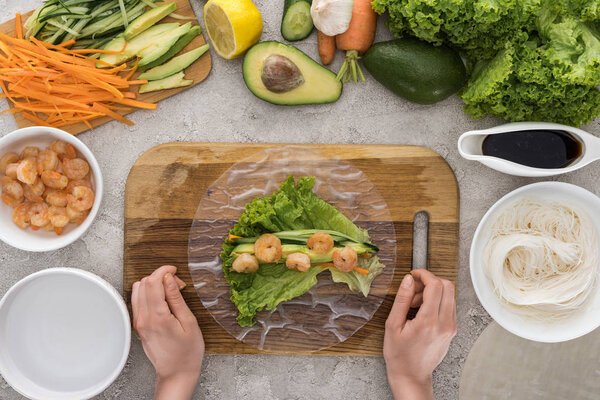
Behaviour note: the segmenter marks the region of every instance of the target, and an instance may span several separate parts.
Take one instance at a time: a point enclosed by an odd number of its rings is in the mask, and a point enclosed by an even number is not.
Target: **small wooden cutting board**
[[[139,86],[132,86],[132,91],[137,94],[137,100],[145,102],[156,103],[166,98],[170,97],[190,88],[202,82],[208,75],[212,67],[210,51],[208,51],[190,66],[185,69],[185,78],[194,80],[192,85],[186,87],[163,90],[141,94],[138,94]],[[168,0],[177,4],[176,13],[185,17],[194,18],[189,20],[180,20],[169,17],[165,18],[158,23],[176,22],[181,23],[192,22],[192,26],[199,25],[189,0]],[[206,44],[204,37],[201,33],[189,43],[179,54],[184,53]],[[15,19],[0,24],[0,32],[13,37],[15,36]],[[63,127],[61,129],[75,135],[89,129],[84,123],[79,123]],[[23,117],[19,114],[13,114],[18,127],[19,128],[37,125]],[[95,127],[114,120],[112,118],[104,117],[91,121],[92,126]],[[22,20],[24,24],[27,19],[34,11],[33,10],[22,15]],[[117,111],[124,116],[134,111]],[[138,73],[134,74],[134,79],[142,73]],[[160,112],[160,106],[154,111],[155,112]]]
[[[264,352],[238,341],[217,324],[201,303],[193,286],[188,268],[188,243],[190,228],[198,206],[208,187],[234,163],[250,156],[260,150],[284,146],[280,144],[176,143],[169,143],[150,149],[139,158],[131,169],[126,185],[124,239],[124,295],[129,305],[132,284],[164,264],[178,265],[178,274],[188,285],[183,292],[185,300],[197,317],[203,332],[208,353],[232,353],[255,354]],[[459,197],[457,182],[452,170],[442,157],[429,149],[413,146],[367,145],[302,145],[320,150],[322,154],[348,161],[364,172],[387,202],[396,233],[397,249],[395,272],[392,284],[383,303],[370,321],[346,341],[324,350],[307,354],[330,355],[381,356],[385,323],[402,277],[412,269],[412,254],[413,222],[416,214],[423,211],[429,214],[428,269],[440,277],[456,282],[458,270]],[[215,249],[217,255],[221,249]]]

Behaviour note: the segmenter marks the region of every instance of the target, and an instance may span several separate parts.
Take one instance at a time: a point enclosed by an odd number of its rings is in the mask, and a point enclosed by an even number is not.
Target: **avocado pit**
[[[277,54],[272,54],[265,59],[262,69],[261,78],[264,85],[269,91],[276,93],[283,93],[288,92],[302,85],[305,81],[300,69],[287,57]]]

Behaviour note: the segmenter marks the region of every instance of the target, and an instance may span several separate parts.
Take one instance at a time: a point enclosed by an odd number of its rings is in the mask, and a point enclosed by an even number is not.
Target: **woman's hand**
[[[175,276],[176,266],[162,266],[156,270],[149,276],[133,284],[132,293],[133,325],[142,342],[144,350],[156,370],[156,382],[155,399],[165,399],[174,400],[191,399],[199,377],[204,353],[204,341],[196,319],[181,295],[180,290],[185,284]]]
[[[438,278],[428,270],[414,270],[403,278],[392,308],[386,323],[383,352],[386,364],[388,380],[395,399],[412,400],[433,399],[432,372],[441,362],[447,353],[450,343],[456,332],[456,310],[454,285],[449,281]],[[421,306],[414,320],[407,320],[408,308]]]

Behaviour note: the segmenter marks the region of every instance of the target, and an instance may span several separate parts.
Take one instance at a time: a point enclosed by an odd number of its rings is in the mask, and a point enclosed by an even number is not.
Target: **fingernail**
[[[401,287],[407,289],[412,287],[413,285],[414,280],[411,274],[406,274],[401,283]]]
[[[172,274],[171,273],[167,273],[164,277],[165,282],[168,288],[174,289],[178,289],[178,286]]]

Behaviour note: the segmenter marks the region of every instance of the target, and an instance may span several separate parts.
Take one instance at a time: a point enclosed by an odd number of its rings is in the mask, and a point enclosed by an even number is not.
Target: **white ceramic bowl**
[[[64,229],[62,235],[58,236],[53,232],[47,232],[42,229],[35,231],[29,228],[25,230],[21,229],[12,222],[12,215],[13,209],[0,201],[0,240],[12,246],[26,251],[41,252],[55,250],[71,244],[84,234],[91,225],[99,210],[103,195],[103,180],[99,165],[92,153],[85,144],[74,136],[62,130],[48,127],[36,126],[16,130],[0,138],[0,156],[12,151],[18,154],[27,146],[36,146],[42,149],[48,146],[57,139],[62,140],[73,145],[80,155],[89,163],[91,172],[91,181],[95,194],[95,202],[87,218],[81,225],[69,224]]]
[[[126,362],[130,347],[131,331],[128,310],[121,296],[112,286],[98,276],[82,270],[70,268],[53,268],[40,271],[28,276],[17,283],[6,293],[0,302],[0,373],[15,390],[28,398],[44,400],[88,399],[102,392],[118,377]]]
[[[596,229],[600,234],[600,198],[588,191],[578,186],[566,183],[556,182],[541,182],[522,187],[511,192],[500,199],[490,208],[481,221],[476,231],[472,242],[470,256],[470,272],[475,291],[482,305],[494,320],[507,330],[523,338],[540,342],[560,342],[570,340],[585,335],[600,326],[600,285],[597,285],[584,309],[564,319],[554,322],[542,322],[524,318],[516,314],[506,305],[502,304],[494,292],[493,285],[485,275],[481,263],[483,251],[491,233],[491,227],[499,212],[504,206],[525,198],[538,198],[572,205],[584,211],[591,219]]]

